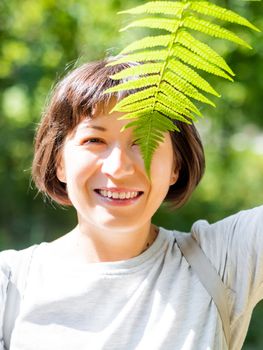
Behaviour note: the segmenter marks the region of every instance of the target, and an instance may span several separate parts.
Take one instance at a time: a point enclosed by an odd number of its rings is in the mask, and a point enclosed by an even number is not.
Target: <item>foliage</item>
[[[153,154],[159,143],[163,140],[165,131],[180,131],[171,120],[178,120],[189,124],[196,120],[196,116],[201,116],[201,112],[190,99],[196,100],[214,106],[213,102],[202,93],[205,92],[213,95],[220,96],[214,89],[195,69],[199,69],[232,81],[233,72],[223,58],[211,47],[190,34],[189,30],[200,32],[212,37],[223,39],[251,48],[245,41],[231,31],[211,22],[206,16],[237,24],[259,31],[256,27],[243,17],[232,11],[206,1],[151,1],[145,4],[119,13],[125,13],[138,15],[143,14],[152,14],[156,17],[149,17],[133,21],[122,30],[134,27],[152,28],[158,30],[164,30],[170,34],[147,36],[130,44],[121,53],[122,57],[115,60],[111,65],[127,62],[136,62],[141,64],[127,68],[111,77],[121,81],[118,85],[107,90],[109,92],[141,89],[136,93],[127,97],[117,104],[113,110],[127,113],[120,119],[136,119],[127,124],[125,128],[133,126],[136,139],[142,152],[147,172],[150,175],[150,165]],[[199,18],[201,14],[204,18]]]

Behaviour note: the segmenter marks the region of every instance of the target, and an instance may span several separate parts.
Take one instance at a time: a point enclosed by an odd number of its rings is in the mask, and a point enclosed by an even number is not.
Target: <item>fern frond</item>
[[[182,92],[190,97],[194,98],[194,99],[210,105],[215,106],[213,102],[207,98],[202,94],[193,86],[183,79],[178,76],[179,75],[172,74],[172,72],[167,71],[164,75],[163,80],[167,81],[169,84],[175,87]]]
[[[184,94],[166,82],[167,81],[162,80],[159,87],[161,93],[167,94],[168,95],[177,102],[178,105],[182,108],[186,108],[191,111],[197,115],[201,117],[202,116],[201,113],[191,100]]]
[[[119,14],[144,14],[142,13],[151,14],[157,14],[159,13],[167,15],[179,16],[181,15],[183,10],[184,10],[185,4],[181,3],[182,2],[166,1],[151,1],[143,5],[141,5],[131,9],[119,12]]]
[[[133,80],[128,81],[112,87],[104,91],[104,95],[106,93],[119,92],[117,91],[130,90],[144,88],[148,86],[155,85],[157,84],[159,79],[159,75],[154,75],[147,77],[143,77]]]
[[[166,116],[165,116],[162,114],[158,113],[158,111],[156,111],[155,114],[155,120],[156,124],[160,125],[160,130],[164,131],[162,132],[173,131],[179,131],[178,127],[171,121],[171,119]]]
[[[216,75],[222,77],[231,81],[233,81],[233,79],[224,72],[224,71],[210,63],[200,56],[199,56],[193,52],[181,46],[176,46],[173,52],[173,55],[181,60],[186,63],[194,67],[205,71],[214,75]]]
[[[142,65],[138,65],[126,68],[110,77],[111,79],[116,80],[123,79],[125,78],[138,76],[155,74],[159,73],[163,65],[163,63],[146,63]]]
[[[155,99],[154,96],[152,96],[145,99],[138,101],[132,103],[127,105],[128,104],[121,106],[123,107],[118,106],[118,111],[121,112],[128,112],[132,110],[134,112],[138,111],[143,110],[147,107],[154,107],[154,103]]]
[[[138,142],[143,158],[147,174],[150,178],[150,171],[151,161],[153,154],[157,148],[160,142],[163,142],[164,138],[163,132],[168,131],[179,131],[177,127],[165,116],[156,111],[148,114],[140,114],[137,120],[131,122],[127,124],[125,128],[134,127],[133,133]]]
[[[118,102],[110,112],[118,111],[118,109],[123,107],[123,106],[131,104],[151,97],[155,95],[156,91],[156,86],[152,86],[142,90],[129,95],[125,97],[119,101]]]
[[[190,124],[195,121],[197,116],[203,116],[192,100],[198,101],[215,106],[213,102],[201,92],[209,93],[216,96],[220,96],[215,90],[196,70],[202,70],[214,75],[233,81],[234,73],[223,58],[207,44],[195,38],[189,31],[195,31],[209,36],[226,40],[250,48],[247,43],[233,32],[209,21],[208,17],[248,27],[254,30],[259,30],[246,19],[232,11],[228,10],[204,0],[180,0],[176,1],[151,1],[143,5],[121,12],[135,15],[146,14],[154,17],[137,19],[126,26],[121,31],[131,28],[148,28],[162,30],[169,32],[163,35],[147,36],[132,43],[122,50],[120,57],[108,64],[112,66],[123,63],[132,62],[139,64],[122,70],[110,77],[115,80],[121,80],[118,85],[105,91],[107,93],[130,90],[131,94],[125,97],[114,106],[113,111],[119,111],[125,114],[119,118],[132,120],[124,128],[133,127],[135,136],[140,147],[148,175],[150,175],[150,165],[153,154],[159,143],[163,141],[165,132],[179,130],[173,121],[177,120],[184,123]]]
[[[235,74],[226,62],[222,56],[221,56],[209,46],[206,44],[195,38],[185,30],[181,30],[178,34],[176,42],[181,44],[190,50],[196,53],[211,63],[212,63],[222,69],[229,73],[230,75],[234,76]]]
[[[158,101],[168,108],[169,108],[176,112],[176,117],[174,118],[187,123],[190,124],[192,123],[187,119],[184,117],[186,117],[192,120],[194,118],[191,112],[188,110],[184,108],[180,108],[180,107],[175,100],[171,99],[168,95],[161,93],[160,93],[158,97]],[[174,119],[173,118],[172,115],[171,113],[170,118]]]
[[[130,112],[118,118],[121,120],[124,119],[136,119],[136,120],[145,115],[147,115],[151,113],[152,113],[153,108],[151,107],[153,106],[147,106],[147,107],[143,109],[138,112],[139,111],[134,112]]]
[[[126,54],[132,52],[139,50],[145,49],[162,46],[167,47],[170,41],[171,41],[171,37],[169,33],[165,35],[148,36],[140,40],[138,40],[129,45],[124,49],[120,52],[120,55]]]
[[[159,128],[153,123],[154,117],[154,113],[145,116],[141,116],[136,122],[137,123],[131,122],[126,126],[131,127],[136,126],[133,132],[136,139],[138,139],[138,142],[143,158],[147,174],[150,178],[150,169],[151,161],[153,154],[158,147],[159,143],[163,141],[163,137],[160,137]]]
[[[175,112],[174,118],[177,119],[176,118],[181,121],[188,122],[185,118],[186,116],[190,119],[195,119],[191,111],[189,110],[184,106],[180,105],[177,101],[172,99],[170,96],[163,93],[158,94],[158,101],[159,101],[168,108],[170,104],[173,108],[174,113]],[[132,110],[134,112],[139,112],[143,110],[148,107],[154,109],[154,105],[157,100],[156,100],[154,96],[151,96],[139,101],[136,101],[129,104],[122,104],[122,106],[121,107],[119,103],[117,106],[117,110],[120,112],[128,112]],[[173,118],[171,113],[169,117]]]
[[[157,61],[162,61],[166,60],[167,56],[167,50],[163,49],[164,50],[152,50],[144,51],[137,53],[131,54],[118,58],[115,60],[107,64],[108,66],[112,66],[117,65],[122,63],[133,62],[138,62]]]
[[[172,120],[166,116],[165,116],[157,111],[154,112],[154,123],[157,124],[157,122],[160,126],[159,131],[167,132],[168,131],[179,131],[178,127],[174,124]],[[128,124],[124,125],[122,129],[123,130],[125,130],[132,126],[136,126],[137,124],[137,120],[134,121],[128,123],[130,124]],[[143,115],[144,118],[147,115]]]
[[[130,24],[120,30],[120,31],[124,31],[130,28],[135,27],[140,27],[158,29],[162,29],[171,32],[175,32],[179,27],[182,21],[174,19],[158,18],[146,18],[144,19],[143,19],[131,22]]]
[[[220,96],[207,81],[203,78],[195,71],[188,66],[175,59],[172,59],[168,61],[167,67],[187,81],[198,88],[202,89],[202,90],[218,97],[220,97]]]
[[[260,30],[245,18],[232,11],[219,6],[214,4],[207,1],[192,1],[189,8],[193,10],[198,13],[208,16],[211,16],[217,18],[221,20],[226,21],[248,27],[249,28],[259,32]]]
[[[189,99],[182,93],[164,81],[162,81],[159,87],[159,93],[165,94],[171,98],[172,100],[176,101],[177,108],[180,113],[187,115],[189,110],[190,111],[201,117],[201,114],[197,107],[193,104],[191,100]],[[111,112],[116,111],[120,111],[123,106],[127,106],[131,107],[133,103],[138,102],[147,98],[153,97],[156,93],[156,86],[152,86],[140,91],[134,93],[125,97],[117,103],[111,111]],[[132,110],[132,108],[129,109]]]
[[[188,124],[191,124],[191,122],[180,114],[181,113],[177,113],[177,111],[171,108],[169,108],[169,106],[165,104],[161,103],[162,99],[162,97],[160,97],[160,98],[156,104],[156,110],[158,111],[164,115],[170,115],[168,116],[172,119],[181,121]]]
[[[246,42],[231,31],[221,27],[219,25],[209,22],[205,20],[199,19],[193,16],[189,16],[184,19],[184,26],[187,28],[202,32],[213,37],[215,37],[226,40],[231,41],[242,46],[244,46],[251,49],[251,46]]]

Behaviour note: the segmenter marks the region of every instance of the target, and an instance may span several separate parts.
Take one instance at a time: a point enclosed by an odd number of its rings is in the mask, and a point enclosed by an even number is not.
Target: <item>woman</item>
[[[202,145],[194,126],[178,123],[181,133],[168,134],[153,155],[150,180],[146,173],[143,160],[131,128],[121,131],[128,121],[119,119],[120,113],[108,114],[114,105],[124,94],[104,94],[104,90],[117,83],[108,77],[125,66],[107,67],[107,59],[82,66],[68,75],[57,85],[37,131],[33,167],[33,178],[39,190],[60,204],[73,206],[77,211],[78,226],[57,240],[32,247],[22,251],[5,251],[1,253],[1,304],[2,319],[1,349],[8,348],[12,350],[92,349],[227,349],[223,326],[215,303],[183,256],[176,240],[177,232],[154,226],[151,222],[152,217],[164,200],[168,200],[176,207],[182,205],[189,197],[201,179],[204,169],[204,157]],[[253,308],[263,295],[263,206],[242,212],[210,226],[206,221],[198,221],[193,225],[192,234],[215,269],[227,288],[227,303],[230,313],[231,336],[229,349],[240,349],[243,343]],[[7,303],[7,292],[17,279],[15,298],[19,300],[14,327],[6,331],[11,312]]]

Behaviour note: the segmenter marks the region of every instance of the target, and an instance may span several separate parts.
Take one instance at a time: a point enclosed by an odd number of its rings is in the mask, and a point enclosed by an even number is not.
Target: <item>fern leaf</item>
[[[203,78],[195,71],[188,66],[184,64],[177,60],[171,59],[168,63],[167,68],[171,69],[174,72],[193,85],[204,91],[214,95],[218,97],[220,97],[220,96],[207,81]]]
[[[175,56],[184,62],[194,67],[205,71],[212,74],[222,77],[231,81],[233,81],[234,80],[230,77],[223,71],[219,68],[208,62],[203,58],[202,57],[197,55],[193,52],[185,48],[180,46],[176,46],[174,50],[173,55]]]
[[[160,125],[160,130],[164,131],[162,132],[173,131],[179,131],[178,127],[172,122],[170,118],[161,114],[156,111],[155,114],[155,121],[157,125]]]
[[[199,101],[214,106],[213,102],[201,92],[205,92],[216,96],[220,96],[209,83],[195,71],[199,69],[232,81],[233,72],[222,57],[208,45],[198,40],[188,33],[189,29],[214,37],[230,41],[243,46],[251,48],[246,42],[231,31],[209,21],[206,17],[212,17],[220,20],[238,24],[255,30],[259,30],[248,21],[234,12],[213,4],[205,0],[184,0],[180,1],[152,1],[120,13],[155,15],[157,16],[135,20],[126,26],[122,31],[131,28],[149,28],[168,31],[170,34],[152,36],[148,36],[134,42],[121,51],[122,56],[107,65],[114,65],[129,62],[135,62],[140,64],[124,69],[110,78],[121,81],[118,85],[107,90],[103,93],[131,90],[136,91],[125,97],[115,105],[114,110],[126,113],[118,119],[127,119],[132,120],[123,128],[134,127],[134,132],[142,153],[148,175],[150,175],[150,167],[152,156],[158,145],[164,138],[164,132],[179,130],[172,120],[178,120],[185,123],[191,124],[201,113],[192,100]],[[205,18],[198,18],[205,15]]]
[[[193,36],[184,30],[179,32],[176,41],[199,55],[204,58],[211,63],[215,64],[215,65],[229,73],[229,74],[233,76],[235,75],[234,73],[223,58],[215,51],[209,46],[193,37]]]
[[[138,111],[143,110],[148,107],[153,109],[154,105],[155,97],[153,96],[150,97],[143,100],[137,101],[133,103],[126,105],[121,106],[123,107],[118,106],[118,111],[121,112],[130,112],[130,111],[134,112]]]
[[[167,95],[161,93],[159,94],[158,95],[158,101],[168,108],[172,109],[172,111],[176,112],[176,117],[174,118],[172,116],[172,114],[167,114],[173,119],[178,119],[178,120],[191,124],[185,117],[190,118],[188,119],[193,119],[193,117],[192,113],[188,110],[184,108],[180,108],[180,107],[175,100],[172,99]]]
[[[110,77],[111,79],[116,80],[127,78],[132,76],[133,77],[138,76],[155,74],[159,74],[163,65],[163,63],[144,63],[146,64],[134,66],[126,68]]]
[[[184,26],[187,28],[202,32],[213,37],[215,37],[226,40],[231,41],[242,46],[244,46],[251,49],[251,46],[247,44],[247,43],[232,32],[213,23],[200,19],[196,18],[193,16],[189,16],[184,19]]]
[[[158,83],[159,79],[159,75],[153,75],[146,77],[142,77],[134,80],[130,80],[130,81],[119,84],[104,91],[104,95],[105,93],[109,93],[116,92],[126,90],[131,90],[135,89],[144,88],[148,86],[154,85]]]
[[[118,111],[118,109],[123,107],[123,106],[131,104],[151,97],[155,95],[156,91],[156,86],[152,86],[154,87],[149,87],[147,88],[129,95],[123,98],[119,101],[118,102],[110,112]]]
[[[160,137],[159,129],[154,122],[154,117],[155,117],[154,113],[150,113],[150,114],[142,116],[136,120],[136,124],[132,122],[129,126],[135,126],[134,133],[135,138],[138,139],[138,143],[141,151],[147,173],[150,178],[150,169],[152,157],[159,144],[159,142],[163,142],[163,137],[164,136]]]
[[[151,14],[158,14],[158,13],[167,15],[180,16],[185,6],[184,4],[179,2],[165,1],[151,1],[143,5],[141,5],[131,9],[119,12],[119,14],[144,14],[142,13]]]
[[[183,114],[188,115],[189,111],[191,111],[197,115],[202,116],[200,112],[194,104],[182,93],[164,81],[162,81],[159,87],[159,94],[165,94],[171,98],[172,100],[176,101],[176,105],[179,113]],[[131,109],[132,104],[136,103],[142,100],[155,96],[157,90],[156,86],[152,86],[154,87],[149,87],[141,91],[139,91],[125,97],[118,102],[110,112],[119,111],[123,111],[122,107],[127,106],[127,110]],[[151,108],[149,105],[149,109]]]
[[[201,116],[202,116],[200,111],[198,109],[189,98],[185,96],[186,95],[176,89],[165,81],[161,81],[160,86],[159,85],[160,92],[168,95],[172,98],[176,100],[178,104],[181,108],[186,108],[195,113],[196,115]]]
[[[157,50],[145,51],[137,53],[127,55],[119,58],[107,64],[108,66],[112,66],[123,63],[132,62],[138,62],[157,61],[162,61],[166,60],[167,56],[167,50],[163,49],[164,50]]]
[[[162,121],[162,131],[164,131],[163,126],[164,122],[166,126],[166,131],[179,131],[179,129],[167,118],[156,111],[151,113],[142,115],[136,120],[126,125],[126,127],[135,127],[134,131],[134,135],[137,140],[138,138],[137,144],[138,143],[142,154],[147,174],[150,178],[150,169],[152,157],[160,142],[164,141],[164,136],[163,132],[160,132],[160,117]]]
[[[144,116],[144,115],[148,115],[148,114],[152,113],[153,109],[152,107],[146,107],[146,108],[139,111],[131,112],[128,113],[120,117],[119,116],[119,120],[126,119],[124,120],[129,119],[138,119]]]
[[[168,71],[169,72],[166,72],[163,79],[168,82],[168,83],[187,95],[197,100],[210,105],[215,106],[213,102],[207,98],[202,94],[193,86],[183,79],[176,75]]]
[[[145,108],[154,110],[154,106],[156,101],[160,102],[168,107],[172,105],[175,112],[174,118],[183,121],[188,122],[183,116],[183,115],[189,118],[190,119],[194,119],[194,117],[191,112],[191,111],[186,109],[185,106],[181,105],[175,100],[172,99],[168,96],[163,93],[159,93],[157,99],[153,96],[146,98],[145,99],[128,104],[117,104],[113,110],[116,110],[120,112],[133,112],[131,113],[137,112],[137,115],[141,111],[145,111]],[[171,118],[171,113],[170,116]]]
[[[139,50],[151,48],[161,46],[167,47],[170,41],[171,41],[171,37],[169,33],[165,35],[148,36],[142,39],[136,41],[129,45],[123,50],[120,53],[120,55],[132,52]]]
[[[174,19],[158,18],[144,18],[146,19],[142,19],[134,21],[129,24],[125,27],[120,30],[120,31],[124,31],[130,28],[135,27],[141,27],[158,29],[162,29],[170,32],[174,32],[178,29],[181,22],[182,21]]]
[[[217,18],[221,20],[226,21],[248,27],[254,30],[259,31],[261,31],[260,30],[247,20],[247,19],[232,11],[216,5],[211,3],[207,1],[193,1],[195,2],[191,2],[190,9],[194,10],[196,12],[207,16],[211,16]]]
[[[131,127],[137,127],[138,125],[138,120],[139,120],[139,124],[143,124],[142,120],[147,120],[147,118],[152,118],[152,121],[153,125],[158,126],[158,128],[157,132],[159,136],[162,137],[162,133],[159,133],[158,131],[164,132],[175,131],[180,131],[179,129],[173,122],[170,118],[156,111],[150,113],[146,114],[145,113],[140,115],[140,119],[132,121],[125,125],[122,129],[122,131],[127,129]],[[137,130],[137,136],[144,138],[145,135],[143,129],[141,131]],[[123,116],[122,118],[119,119],[123,119]]]
[[[161,113],[165,115],[170,117],[172,119],[181,121],[188,124],[191,124],[191,122],[176,111],[174,109],[170,108],[166,105],[160,102],[158,102],[162,100],[159,100],[156,104],[156,110]]]

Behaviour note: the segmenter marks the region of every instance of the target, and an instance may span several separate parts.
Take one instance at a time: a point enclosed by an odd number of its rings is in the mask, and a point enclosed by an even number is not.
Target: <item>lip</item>
[[[94,190],[95,194],[97,195],[99,199],[103,201],[103,202],[112,206],[128,206],[134,204],[139,201],[142,196],[144,192],[143,191],[126,189],[122,188],[100,188]],[[99,190],[107,190],[113,192],[139,192],[139,194],[138,196],[134,198],[124,199],[118,199],[110,198],[102,196],[99,192]]]

